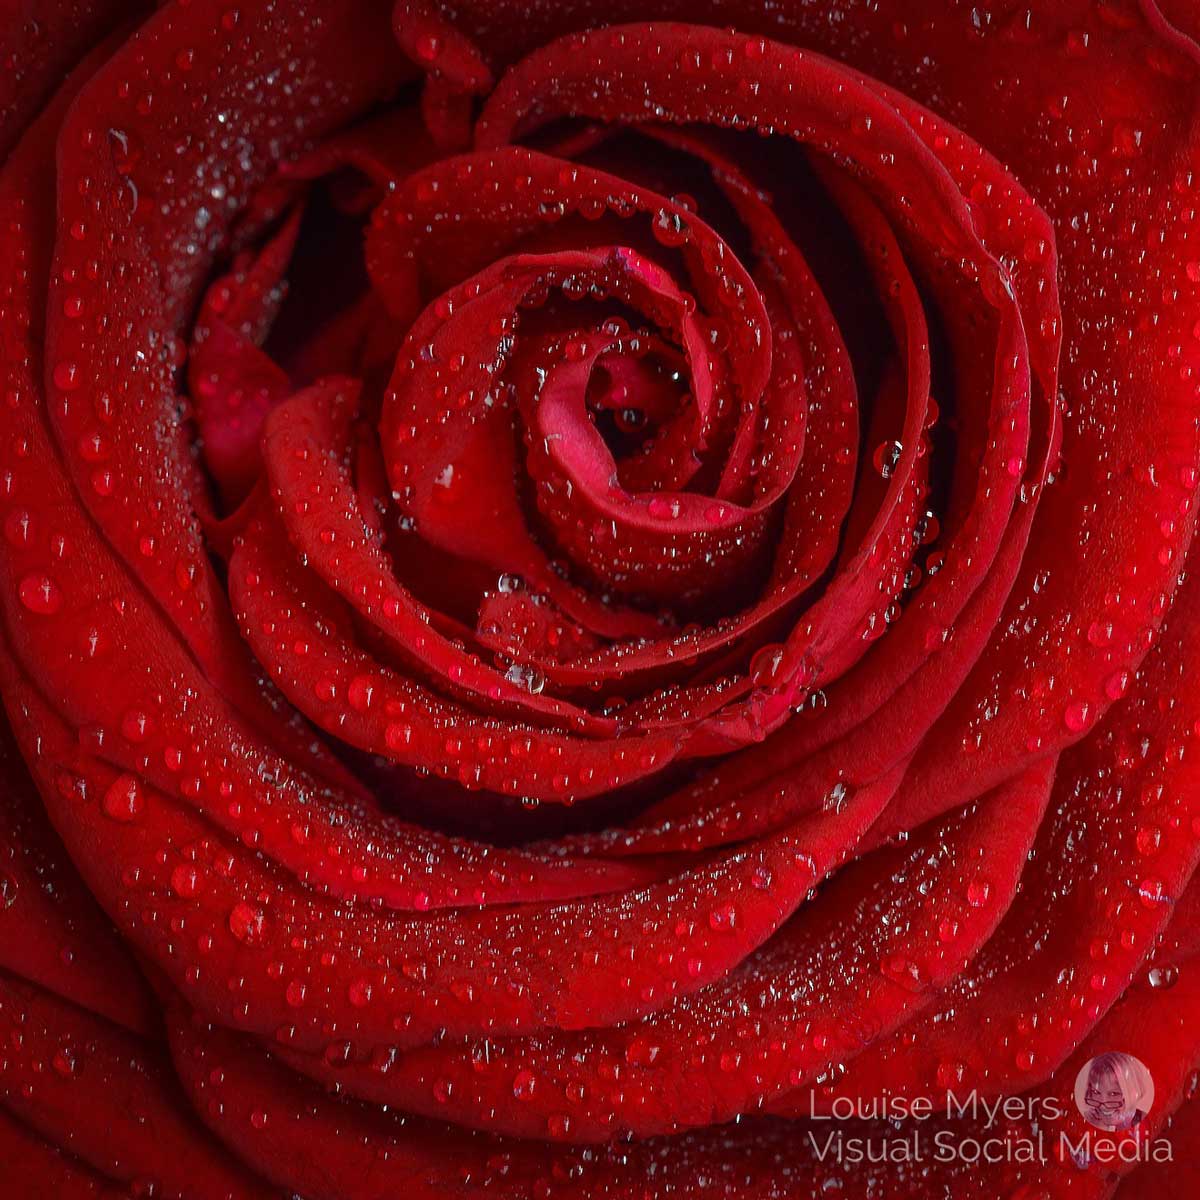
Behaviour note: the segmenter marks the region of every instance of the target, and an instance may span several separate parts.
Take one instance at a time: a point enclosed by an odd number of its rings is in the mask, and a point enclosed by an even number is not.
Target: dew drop
[[[58,1048],[52,1058],[52,1064],[55,1072],[64,1078],[72,1078],[78,1073],[79,1065],[75,1051],[69,1045]]]
[[[64,391],[74,391],[79,387],[82,381],[81,374],[76,364],[69,361],[63,361],[56,364],[53,370],[52,377],[55,386]]]
[[[1090,712],[1089,704],[1082,701],[1077,701],[1068,705],[1064,711],[1063,720],[1065,727],[1070,731],[1076,733],[1084,731],[1088,727]]]
[[[144,800],[138,778],[129,774],[123,774],[116,779],[105,792],[101,802],[102,810],[107,817],[118,822],[127,823],[136,819],[144,810]]]
[[[36,615],[47,616],[55,614],[61,609],[63,598],[60,588],[48,575],[41,573],[31,573],[23,577],[18,586],[19,599],[25,608]]]
[[[546,681],[544,673],[534,666],[526,664],[512,664],[505,673],[505,679],[510,683],[526,691],[532,695],[538,695],[543,691]]]
[[[182,898],[190,898],[196,895],[201,889],[203,882],[203,877],[201,873],[193,864],[182,864],[174,869],[171,878],[171,889],[178,896]]]
[[[262,934],[264,922],[264,915],[262,911],[243,901],[235,905],[228,915],[228,926],[235,939],[247,944],[254,944]]]
[[[755,653],[750,663],[750,676],[755,685],[761,687],[770,687],[779,683],[784,673],[785,651],[783,645],[768,645],[761,648]]]
[[[883,479],[890,479],[894,472],[903,453],[903,447],[900,442],[892,440],[881,443],[876,449],[873,456],[873,463],[876,471]]]
[[[662,208],[656,214],[653,221],[653,232],[656,239],[666,247],[677,247],[687,241],[690,236],[686,222],[680,213],[670,208]]]
[[[709,925],[714,931],[723,932],[731,932],[737,927],[737,909],[733,903],[727,903],[711,910],[708,919]]]
[[[1171,988],[1178,981],[1179,973],[1178,968],[1171,966],[1157,966],[1150,969],[1147,976],[1150,987],[1159,990],[1165,990]]]

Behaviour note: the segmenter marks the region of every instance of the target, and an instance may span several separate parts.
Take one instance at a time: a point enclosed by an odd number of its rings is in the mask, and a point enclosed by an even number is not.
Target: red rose
[[[1184,0],[1010,4],[584,3],[175,0],[152,12],[105,0],[44,0],[8,24],[0,105],[3,423],[0,433],[0,678],[17,749],[5,748],[0,867],[0,1153],[20,1195],[641,1197],[1181,1195],[1192,1178],[1200,1021],[1197,757],[1200,587],[1187,571],[1200,469],[1200,242],[1196,180],[1200,20]],[[919,1148],[917,1163],[877,1149],[903,1136]]]

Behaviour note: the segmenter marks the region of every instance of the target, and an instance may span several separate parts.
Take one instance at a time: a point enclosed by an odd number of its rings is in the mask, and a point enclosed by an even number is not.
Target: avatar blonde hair
[[[1121,1052],[1105,1052],[1092,1059],[1088,1066],[1087,1086],[1099,1074],[1105,1071],[1111,1071],[1116,1080],[1123,1096],[1125,1111],[1130,1112],[1135,1110],[1148,1111],[1153,1098],[1153,1083],[1146,1068],[1134,1056]]]

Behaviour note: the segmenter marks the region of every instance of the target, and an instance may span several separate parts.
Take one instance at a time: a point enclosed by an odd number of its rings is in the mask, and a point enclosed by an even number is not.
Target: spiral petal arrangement
[[[1184,1194],[1200,1051],[1198,924],[1200,588],[1189,567],[1200,475],[1200,239],[1196,180],[1200,21],[1187,3],[920,4],[461,0],[176,0],[145,12],[110,0],[48,0],[9,31],[0,99],[0,372],[0,685],[11,730],[0,749],[0,1150],[20,1195],[547,1197],[1133,1197]],[[886,1099],[982,1102],[928,1128],[1014,1147],[1051,1114],[1064,1136],[1041,1158],[849,1161],[818,1152],[832,1117],[864,1139],[887,1131]],[[1081,1068],[1109,1050],[1136,1054],[1155,1088],[1114,1162],[1066,1151],[1088,1128],[1073,1098]]]

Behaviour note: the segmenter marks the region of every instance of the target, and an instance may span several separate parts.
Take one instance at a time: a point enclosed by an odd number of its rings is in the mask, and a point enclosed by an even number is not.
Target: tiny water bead
[[[202,889],[204,881],[203,873],[194,865],[186,864],[178,867],[172,872],[171,881],[171,889],[178,897],[186,899],[196,896]]]
[[[727,903],[711,910],[708,917],[708,922],[711,929],[717,932],[731,932],[736,929],[738,921],[738,910],[735,904]]]
[[[689,235],[687,223],[683,215],[679,212],[671,209],[663,208],[656,212],[653,223],[654,235],[664,246],[675,247],[683,245],[688,239]]]
[[[903,446],[898,441],[887,441],[877,446],[873,455],[873,461],[876,472],[884,479],[890,479],[899,463],[903,453]]]
[[[1075,701],[1064,710],[1063,721],[1067,729],[1074,733],[1079,733],[1086,729],[1090,722],[1090,707],[1085,701]]]
[[[134,775],[121,775],[113,781],[105,791],[101,801],[101,806],[105,815],[112,820],[124,823],[136,820],[144,810],[145,801],[141,784]]]
[[[72,392],[79,388],[83,382],[80,370],[75,362],[63,361],[56,364],[53,369],[52,379],[56,387],[65,392]]]
[[[81,1067],[80,1059],[76,1050],[70,1046],[62,1046],[56,1050],[51,1061],[51,1065],[56,1073],[62,1077],[68,1079],[74,1077],[79,1071]]]
[[[41,573],[32,573],[22,578],[17,589],[21,603],[32,613],[42,616],[50,616],[56,614],[63,606],[64,597],[59,585],[48,575]]]
[[[637,433],[645,428],[648,422],[648,417],[645,411],[639,408],[631,407],[622,408],[617,414],[615,418],[618,428],[623,432],[629,434]]]
[[[259,909],[245,902],[239,902],[229,912],[227,923],[229,931],[238,941],[253,944],[262,936],[265,920],[264,913]]]
[[[364,1007],[371,1002],[373,991],[371,981],[364,979],[357,979],[351,983],[348,992],[348,996],[351,1004],[359,1008]]]

